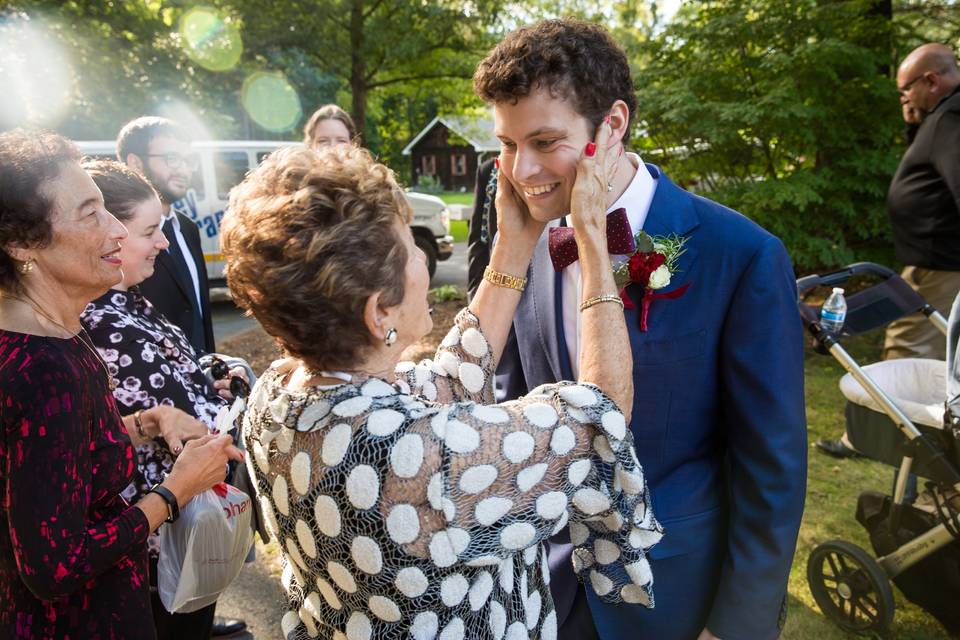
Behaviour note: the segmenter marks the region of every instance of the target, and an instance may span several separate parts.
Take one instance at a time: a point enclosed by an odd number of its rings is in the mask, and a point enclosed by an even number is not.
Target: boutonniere
[[[627,287],[635,283],[642,288],[643,296],[641,301],[640,324],[641,331],[646,332],[648,328],[648,317],[650,304],[657,299],[674,299],[684,295],[691,283],[687,283],[673,291],[659,294],[657,290],[665,288],[671,283],[672,277],[677,271],[677,260],[686,252],[685,245],[688,239],[674,234],[667,236],[651,236],[641,230],[635,237],[636,251],[628,256],[628,260],[614,268],[614,276],[626,309],[635,309],[634,304],[627,294]]]

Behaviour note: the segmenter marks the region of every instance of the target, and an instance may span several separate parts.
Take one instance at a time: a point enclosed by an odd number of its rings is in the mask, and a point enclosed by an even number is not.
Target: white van
[[[277,149],[300,143],[275,141],[196,141],[191,144],[200,157],[200,166],[193,176],[192,184],[186,196],[172,205],[174,209],[195,221],[199,227],[209,281],[211,288],[225,287],[223,255],[220,251],[220,223],[227,205],[229,190],[241,181],[248,171],[259,164],[265,157]],[[411,226],[417,246],[427,255],[430,276],[434,274],[437,261],[449,259],[453,251],[453,239],[449,231],[450,211],[439,197],[407,191],[406,195],[413,211]],[[77,145],[85,156],[116,159],[116,141],[78,141]]]

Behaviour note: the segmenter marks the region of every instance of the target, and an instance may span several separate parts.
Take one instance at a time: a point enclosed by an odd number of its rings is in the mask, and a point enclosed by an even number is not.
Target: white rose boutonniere
[[[671,273],[669,269],[666,265],[661,265],[649,275],[648,288],[655,290],[660,289],[670,284],[671,278]]]

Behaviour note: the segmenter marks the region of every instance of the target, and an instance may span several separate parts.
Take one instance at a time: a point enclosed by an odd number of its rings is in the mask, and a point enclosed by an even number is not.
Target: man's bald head
[[[908,69],[915,75],[928,71],[944,75],[958,74],[957,60],[953,51],[945,45],[937,43],[928,43],[914,49],[902,62],[900,66],[901,70]]]
[[[897,73],[897,85],[901,98],[901,103],[907,104],[922,113],[926,113],[933,109],[941,99],[953,92],[960,84],[960,70],[958,70],[956,56],[951,48],[939,43],[928,43],[916,48],[908,54],[901,63]]]

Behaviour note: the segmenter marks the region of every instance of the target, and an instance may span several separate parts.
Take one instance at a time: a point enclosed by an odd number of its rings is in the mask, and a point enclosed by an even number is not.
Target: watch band
[[[513,289],[523,293],[528,279],[511,275],[496,271],[489,266],[487,266],[484,271],[483,278],[489,282],[497,286]]]
[[[158,483],[149,489],[148,493],[154,493],[163,498],[167,505],[168,511],[168,518],[164,521],[171,523],[176,521],[180,516],[178,501],[172,492]]]

